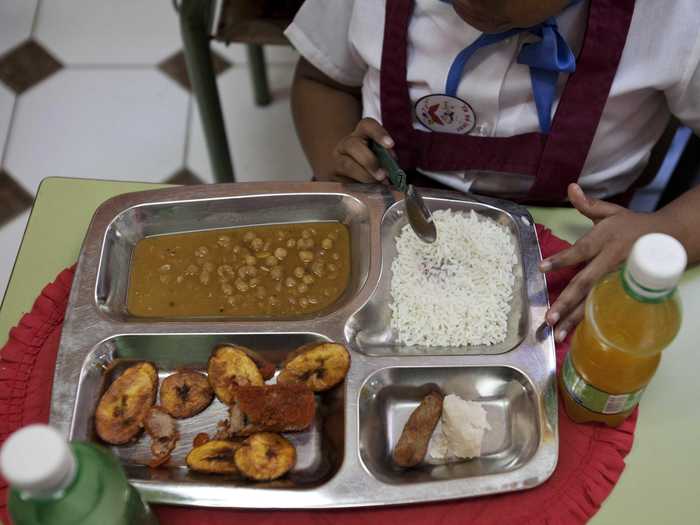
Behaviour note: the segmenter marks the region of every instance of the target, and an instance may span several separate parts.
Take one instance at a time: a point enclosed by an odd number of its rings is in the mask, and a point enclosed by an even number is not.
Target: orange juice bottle
[[[575,423],[600,422],[612,427],[620,425],[637,405],[645,388],[652,378],[658,366],[662,352],[676,336],[681,324],[681,307],[676,290],[677,283],[685,269],[687,258],[684,248],[676,239],[664,234],[649,234],[640,238],[634,245],[624,270],[603,277],[594,287],[586,302],[584,319],[576,329],[569,352],[560,373],[559,382],[567,414]]]

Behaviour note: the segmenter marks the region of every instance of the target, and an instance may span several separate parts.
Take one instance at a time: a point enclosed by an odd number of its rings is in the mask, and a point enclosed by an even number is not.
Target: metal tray
[[[332,340],[345,343],[351,352],[351,368],[344,383],[317,398],[317,417],[310,430],[286,435],[297,447],[298,463],[288,476],[275,482],[260,485],[237,478],[196,474],[187,470],[184,459],[197,432],[214,432],[216,422],[226,416],[226,407],[217,401],[196,417],[179,422],[181,439],[167,468],[150,469],[143,465],[150,459],[147,437],[131,445],[110,448],[122,462],[131,482],[152,502],[187,505],[258,508],[325,508],[380,505],[442,500],[533,488],[548,479],[557,464],[558,449],[554,346],[551,331],[540,324],[548,304],[545,279],[537,268],[541,257],[532,218],[524,208],[509,202],[482,198],[476,202],[463,195],[445,191],[424,190],[425,201],[431,209],[475,210],[506,225],[518,247],[515,290],[506,340],[500,345],[451,348],[400,347],[389,325],[389,288],[395,236],[407,222],[402,201],[387,188],[327,183],[252,183],[178,188],[127,194],[106,201],[94,215],[79,259],[57,359],[50,421],[71,439],[99,441],[94,432],[93,414],[100,396],[113,377],[135,360],[153,360],[162,376],[183,365],[203,370],[215,344],[230,342],[251,347],[278,364],[291,350],[309,341]],[[310,318],[273,320],[213,318],[181,319],[140,319],[130,316],[124,304],[132,249],[139,240],[151,235],[251,225],[308,221],[340,221],[351,229],[351,284],[336,304]],[[412,470],[396,469],[389,457],[407,419],[430,385],[484,403],[492,430],[486,434],[482,458],[443,464],[423,464]]]

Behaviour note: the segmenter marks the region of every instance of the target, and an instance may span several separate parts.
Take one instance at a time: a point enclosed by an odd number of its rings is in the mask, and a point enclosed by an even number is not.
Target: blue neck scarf
[[[552,107],[554,102],[558,77],[560,73],[573,73],[576,68],[576,60],[572,51],[558,30],[558,26],[555,18],[551,17],[540,24],[526,28],[516,28],[499,33],[488,34],[484,33],[457,55],[449,71],[444,94],[455,97],[465,67],[470,58],[481,48],[497,43],[523,32],[528,32],[539,37],[540,41],[523,45],[517,59],[517,63],[529,66],[534,99],[536,104],[541,132],[546,133],[550,132]],[[571,0],[569,6],[577,3],[582,0]],[[440,0],[451,4],[453,0]]]

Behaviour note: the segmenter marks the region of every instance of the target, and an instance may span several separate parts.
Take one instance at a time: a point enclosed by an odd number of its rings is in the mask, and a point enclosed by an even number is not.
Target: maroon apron
[[[381,106],[383,125],[397,144],[395,148],[402,169],[420,168],[431,171],[451,171],[474,170],[524,174],[534,177],[534,182],[524,202],[560,203],[566,199],[568,185],[579,178],[601,117],[624,48],[634,9],[634,0],[591,0],[586,33],[575,72],[569,76],[553,119],[550,133],[533,132],[509,137],[487,137],[423,131],[413,128],[413,105],[410,99],[407,75],[408,28],[414,5],[413,0],[387,0],[385,28],[381,68]]]

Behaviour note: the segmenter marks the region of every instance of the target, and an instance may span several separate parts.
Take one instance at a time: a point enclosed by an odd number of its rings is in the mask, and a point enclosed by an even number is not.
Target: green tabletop
[[[685,321],[677,338],[665,354],[656,376],[644,395],[633,449],[627,459],[627,466],[618,484],[591,523],[598,524],[621,524],[698,523],[700,519],[700,491],[696,477],[700,469],[700,415],[697,407],[700,396],[700,382],[696,378],[700,369],[700,358],[694,345],[700,340],[700,324],[692,322],[700,316],[700,269],[695,268],[687,272],[680,287]],[[10,327],[18,322],[22,313],[27,312],[44,285],[52,280],[60,271],[76,262],[91,217],[97,207],[108,198],[122,193],[162,187],[162,185],[59,178],[48,178],[41,185],[0,311],[0,345],[4,344]],[[590,228],[590,223],[571,209],[531,208],[535,220],[551,228],[556,235],[573,242]]]

